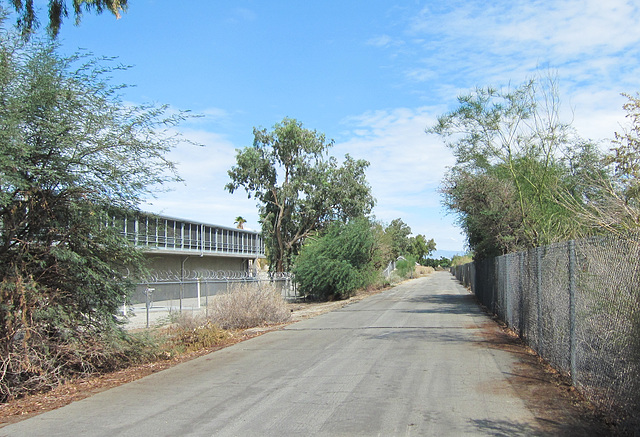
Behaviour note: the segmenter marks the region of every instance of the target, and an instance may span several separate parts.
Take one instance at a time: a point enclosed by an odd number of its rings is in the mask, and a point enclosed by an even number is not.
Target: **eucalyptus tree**
[[[420,262],[424,261],[432,252],[436,250],[436,244],[434,239],[427,240],[425,235],[420,234],[409,238],[410,245],[409,247],[409,251],[412,255],[416,257],[417,261]]]
[[[236,164],[228,172],[231,182],[224,187],[231,193],[240,188],[244,188],[249,197],[259,201],[261,223],[271,269],[281,272],[287,270],[291,265],[292,257],[297,254],[304,240],[317,231],[321,230],[334,220],[344,221],[369,214],[375,202],[364,172],[370,163],[364,160],[357,160],[346,154],[343,164],[327,153],[334,141],[327,141],[324,134],[304,128],[301,122],[285,117],[281,122],[274,125],[273,130],[254,128],[254,145],[237,151]]]
[[[384,231],[386,240],[390,248],[391,259],[387,261],[398,259],[399,256],[408,255],[411,249],[411,242],[409,236],[412,232],[410,228],[402,219],[398,218],[393,220],[385,227]]]

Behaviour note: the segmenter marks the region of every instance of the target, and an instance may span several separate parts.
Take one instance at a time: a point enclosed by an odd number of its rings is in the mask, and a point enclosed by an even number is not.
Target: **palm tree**
[[[242,216],[237,216],[239,217],[236,217],[234,224],[237,224],[237,228],[240,229],[244,229],[243,226],[246,221]]]

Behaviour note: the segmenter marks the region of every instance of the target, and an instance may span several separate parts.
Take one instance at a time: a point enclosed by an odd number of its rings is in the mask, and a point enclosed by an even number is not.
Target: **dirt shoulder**
[[[543,432],[548,435],[602,436],[621,435],[620,431],[571,385],[570,378],[566,375],[561,374],[543,360],[512,331],[494,318],[487,321],[478,332],[479,338],[476,346],[507,351],[517,357],[517,362],[508,375],[508,383],[518,394],[530,411],[534,412]],[[507,429],[503,423],[484,424],[491,434],[499,435],[518,434],[517,430]],[[499,392],[500,387],[486,386],[487,393]]]

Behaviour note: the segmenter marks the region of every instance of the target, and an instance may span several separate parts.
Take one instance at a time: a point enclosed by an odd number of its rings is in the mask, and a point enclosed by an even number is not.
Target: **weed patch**
[[[212,323],[223,329],[243,329],[260,326],[283,323],[290,320],[290,311],[280,293],[272,286],[257,287],[253,285],[238,284],[227,293],[215,296],[209,306],[209,318]]]

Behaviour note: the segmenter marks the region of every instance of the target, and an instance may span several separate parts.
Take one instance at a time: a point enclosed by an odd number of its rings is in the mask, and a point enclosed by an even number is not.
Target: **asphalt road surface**
[[[410,281],[377,295],[330,313],[292,324],[283,329],[260,336],[58,409],[0,429],[0,436],[299,436],[532,435],[585,434],[586,427],[543,414],[513,375],[524,372],[520,354],[498,347],[488,340],[500,330],[477,306],[472,296],[445,271],[427,277]]]

